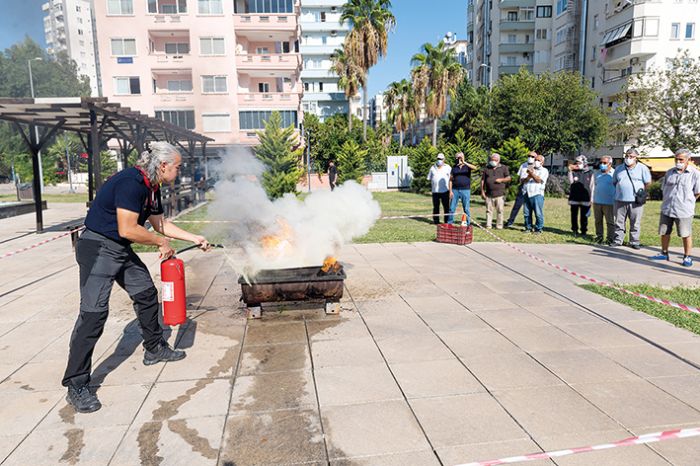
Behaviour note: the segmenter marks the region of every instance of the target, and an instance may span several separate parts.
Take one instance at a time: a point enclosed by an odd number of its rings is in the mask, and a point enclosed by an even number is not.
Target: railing
[[[277,29],[296,28],[297,18],[294,14],[269,14],[262,15],[242,14],[234,16],[234,27],[237,28],[249,29],[272,28]]]
[[[172,217],[176,215],[187,208],[204,201],[205,197],[206,187],[201,183],[196,183],[194,187],[192,184],[188,183],[187,185],[183,184],[176,186],[163,186],[162,191],[162,204],[165,217]]]
[[[299,53],[283,53],[281,54],[239,54],[236,56],[237,60],[237,66],[241,67],[250,66],[260,66],[265,68],[270,67],[276,67],[276,65],[280,65],[287,67],[295,68],[301,66],[301,58]]]
[[[156,58],[157,63],[161,64],[176,63],[182,63],[191,56],[188,54],[173,54],[173,55],[161,53],[154,53],[149,55]]]
[[[253,93],[239,94],[239,104],[258,104],[285,103],[298,105],[300,94],[288,92],[288,93],[280,92],[282,93]]]

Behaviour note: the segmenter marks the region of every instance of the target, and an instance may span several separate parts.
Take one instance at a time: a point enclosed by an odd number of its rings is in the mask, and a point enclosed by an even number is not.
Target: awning
[[[675,157],[651,157],[643,158],[639,157],[638,161],[649,167],[650,171],[656,173],[664,173],[675,166]],[[692,166],[696,165],[691,161]]]
[[[632,23],[628,23],[617,28],[606,33],[603,40],[603,44],[606,46],[624,37],[630,30],[632,26]]]

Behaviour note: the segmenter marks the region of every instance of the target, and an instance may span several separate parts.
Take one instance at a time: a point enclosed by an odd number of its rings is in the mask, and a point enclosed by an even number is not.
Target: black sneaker
[[[186,353],[181,350],[173,350],[166,342],[162,342],[157,351],[153,352],[146,350],[144,354],[143,365],[152,365],[161,362],[171,362],[181,360],[186,357]]]
[[[68,388],[68,393],[65,400],[79,413],[91,413],[101,409],[101,404],[97,396],[90,391],[88,385],[77,388],[70,386]]]
[[[641,245],[639,244],[630,244],[630,247],[635,250],[639,250],[641,249]]]

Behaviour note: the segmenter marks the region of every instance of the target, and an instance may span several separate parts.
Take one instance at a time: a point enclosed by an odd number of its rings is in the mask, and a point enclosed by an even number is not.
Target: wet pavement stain
[[[146,422],[141,427],[139,431],[137,441],[138,441],[140,461],[142,466],[159,466],[165,458],[158,456],[159,449],[158,445],[162,424],[159,422]]]
[[[172,432],[177,434],[187,442],[192,447],[193,451],[200,453],[203,457],[214,460],[217,458],[218,450],[212,448],[208,440],[200,436],[197,430],[187,426],[187,421],[183,419],[181,420],[172,420],[168,421],[168,427]]]
[[[79,462],[82,450],[85,446],[84,439],[84,429],[74,428],[65,432],[64,435],[68,440],[68,447],[60,459],[61,462],[66,462],[69,464],[74,465]]]
[[[20,389],[28,391],[34,391],[35,389],[30,386],[31,385],[25,384],[20,387]]]

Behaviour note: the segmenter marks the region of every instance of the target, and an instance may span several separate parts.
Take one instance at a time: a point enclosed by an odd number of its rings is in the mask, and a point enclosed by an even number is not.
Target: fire
[[[293,231],[287,222],[278,218],[277,223],[279,226],[279,230],[278,234],[270,235],[266,235],[261,238],[262,247],[266,255],[279,257],[288,254],[293,248],[292,241],[293,235]]]
[[[321,268],[322,273],[337,273],[343,266],[339,263],[338,263],[336,258],[328,255],[325,259]]]

